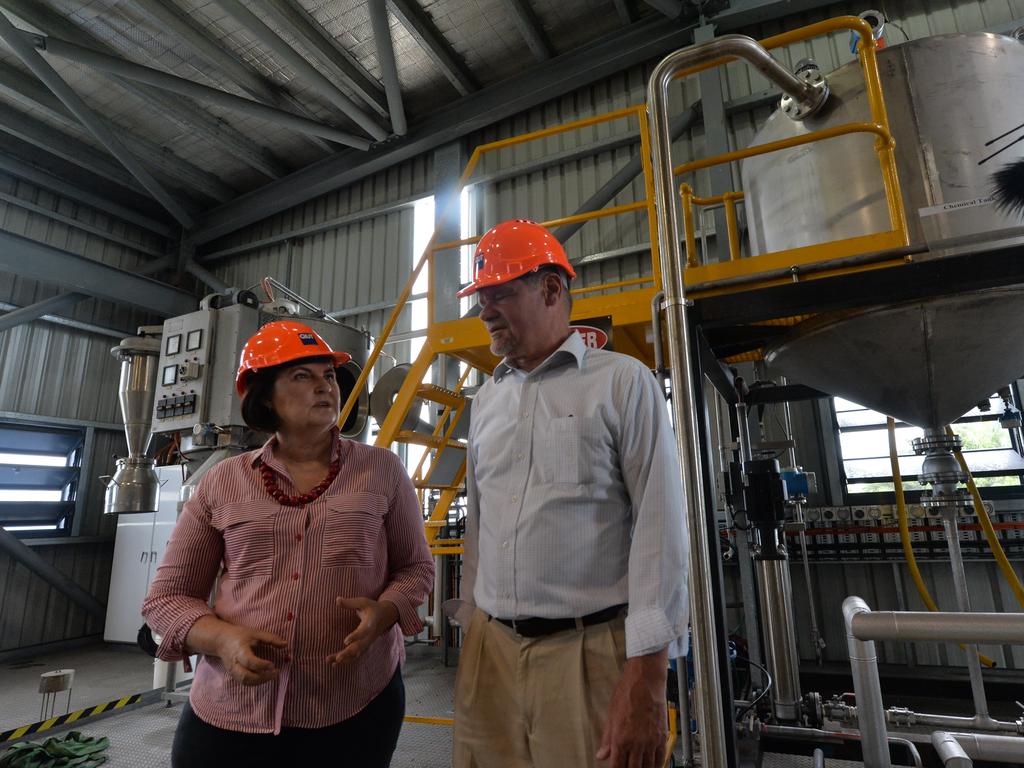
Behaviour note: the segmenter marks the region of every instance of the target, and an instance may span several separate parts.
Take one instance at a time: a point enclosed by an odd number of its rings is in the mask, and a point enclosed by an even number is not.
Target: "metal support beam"
[[[320,136],[360,149],[369,148],[369,142],[337,128],[216,89],[212,88],[113,56],[53,37],[24,33],[26,39],[31,40],[36,47],[58,57],[73,61],[138,82],[210,103],[295,130]]]
[[[613,0],[614,6],[621,22],[625,26],[632,24],[634,20],[634,16],[628,5],[628,0]]]
[[[460,140],[444,145],[433,152],[435,202],[434,223],[439,243],[461,239],[461,205],[458,183],[461,172],[468,160],[465,142]],[[460,300],[454,295],[461,286],[460,248],[437,252],[431,267],[432,273],[430,277],[436,287],[433,322],[437,322],[458,319],[460,315]]]
[[[213,174],[199,168],[146,138],[132,133],[125,128],[97,115],[111,131],[117,133],[132,154],[161,171],[164,176],[176,180],[192,190],[221,202],[236,196],[236,192]],[[27,76],[13,66],[0,62],[0,91],[24,106],[45,112],[50,118],[76,129],[82,126],[70,111],[47,89],[39,86],[37,80]]]
[[[217,0],[218,4],[230,15],[293,69],[298,77],[312,87],[320,96],[350,118],[376,140],[380,141],[386,138],[387,134],[374,118],[357,105],[336,87],[304,58],[286,43],[269,27],[250,11],[238,0]]]
[[[399,136],[406,135],[407,126],[392,39],[386,4],[386,0],[369,0],[368,9],[376,47],[377,58],[381,68],[393,133]]]
[[[170,32],[210,65],[221,72],[242,89],[258,100],[286,111],[292,111],[306,117],[312,116],[300,102],[285,90],[241,62],[225,49],[221,41],[210,36],[187,14],[182,11],[169,0],[134,0],[134,4],[156,24],[162,29]],[[309,136],[310,143],[326,151],[333,151],[328,143],[317,137]]]
[[[121,330],[108,328],[87,323],[56,315],[43,315],[39,319],[45,322],[119,340],[132,335],[134,331]],[[0,302],[0,310],[9,311],[16,311],[21,307],[5,302]],[[119,424],[115,430],[120,431],[123,427]],[[0,418],[5,418],[1,411]]]
[[[189,259],[185,265],[184,270],[195,277],[216,293],[224,293],[230,290],[231,286],[221,280],[208,270],[202,266],[196,263],[194,259]]]
[[[6,313],[0,316],[0,332],[37,319],[45,315],[74,305],[88,297],[83,293],[69,292],[55,295],[37,302]]]
[[[573,215],[597,211],[604,207],[642,172],[642,158],[638,155],[627,162],[618,172],[579,207]],[[701,117],[701,108],[699,102],[685,112],[675,117],[670,124],[670,135],[673,142],[699,121]],[[557,240],[563,244],[585,225],[585,221],[560,226],[552,233]]]
[[[87,295],[137,307],[163,316],[174,316],[195,310],[196,299],[193,295],[153,280],[8,232],[0,232],[0,269],[22,277],[49,283],[56,283]]]
[[[99,177],[106,182],[116,184],[135,193],[145,194],[145,190],[120,166],[106,155],[87,144],[24,114],[3,103],[0,107],[0,130],[12,136],[16,137]]]
[[[102,239],[153,257],[160,256],[162,252],[117,234],[101,227],[94,226],[76,218],[59,213],[52,208],[39,205],[14,195],[0,192],[0,201],[27,210],[68,226],[93,235]]]
[[[375,79],[311,16],[294,0],[258,0],[262,8],[279,24],[290,31],[307,49],[317,55],[322,65],[332,70],[331,75],[347,85],[375,111],[386,117],[388,112],[385,93]]]
[[[38,78],[44,83],[95,137],[112,154],[126,167],[134,178],[186,229],[191,229],[195,223],[192,217],[127,149],[107,126],[63,80],[3,14],[0,14],[0,37]]]
[[[671,19],[677,19],[683,14],[684,6],[681,0],[645,0],[646,4],[653,8],[663,15]]]
[[[701,98],[704,114],[704,136],[707,156],[717,156],[729,152],[729,141],[721,79],[722,68],[713,68],[702,71],[698,76]],[[712,213],[715,232],[724,234],[714,239],[710,254],[704,253],[705,264],[729,259],[726,220],[724,208],[717,208]],[[720,164],[707,170],[710,186],[710,196],[717,196],[733,190],[731,164]],[[710,41],[715,38],[715,27],[709,24],[700,27],[694,31],[694,44]],[[698,221],[698,227],[703,228],[702,222]]]
[[[469,69],[436,27],[429,17],[414,0],[389,0],[392,10],[405,28],[417,41],[435,64],[462,96],[478,90],[479,86]]]
[[[48,583],[85,611],[101,620],[105,617],[106,609],[95,597],[84,590],[68,576],[59,571],[34,552],[13,534],[0,527],[0,549],[31,572]]]
[[[121,78],[111,77],[113,83],[133,94],[167,119],[191,134],[199,134],[238,160],[273,179],[283,176],[289,171],[267,151],[218,118],[205,112],[189,100],[158,91],[137,86]],[[114,55],[118,53],[114,48],[89,34],[46,5],[35,0],[0,0],[0,5],[45,34],[52,35],[80,45]]]
[[[168,225],[150,218],[142,214],[101,197],[94,193],[20,159],[0,152],[0,170],[6,172],[63,196],[89,206],[109,215],[123,220],[160,236],[167,238],[174,236],[174,232]]]
[[[529,0],[508,0],[515,24],[530,50],[538,61],[546,61],[555,55],[554,49],[535,13],[529,4]]]
[[[339,188],[553,98],[689,44],[692,32],[657,18],[639,22],[628,30],[618,30],[595,43],[558,56],[539,68],[464,98],[412,128],[408,137],[360,155],[353,152],[340,152],[214,210],[192,236],[197,243],[204,243],[322,194]]]

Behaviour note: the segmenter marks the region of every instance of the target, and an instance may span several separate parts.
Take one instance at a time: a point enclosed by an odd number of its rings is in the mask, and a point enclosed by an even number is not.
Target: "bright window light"
[[[43,466],[60,467],[67,466],[68,462],[67,456],[63,455],[33,454],[0,453],[0,465]]]

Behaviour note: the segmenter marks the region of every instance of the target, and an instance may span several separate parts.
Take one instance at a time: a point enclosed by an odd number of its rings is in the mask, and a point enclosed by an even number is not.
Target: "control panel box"
[[[164,323],[151,429],[155,434],[191,430],[195,425],[210,423],[220,426],[243,425],[234,385],[241,348],[258,327],[260,313],[251,306],[237,304],[221,309],[205,309],[169,319]]]

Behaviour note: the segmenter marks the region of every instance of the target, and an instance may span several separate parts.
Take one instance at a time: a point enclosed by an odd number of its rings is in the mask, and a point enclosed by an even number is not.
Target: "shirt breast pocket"
[[[223,511],[224,562],[229,578],[239,579],[270,576],[273,570],[275,547],[275,516],[273,511],[253,509],[239,504]]]
[[[585,484],[593,481],[593,456],[595,436],[593,418],[570,416],[549,419],[538,432],[534,464],[541,481],[557,484]]]
[[[321,566],[327,568],[368,568],[373,567],[381,549],[380,544],[383,532],[384,516],[387,508],[386,501],[381,497],[369,494],[355,494],[347,498],[332,499],[329,504],[322,537]]]

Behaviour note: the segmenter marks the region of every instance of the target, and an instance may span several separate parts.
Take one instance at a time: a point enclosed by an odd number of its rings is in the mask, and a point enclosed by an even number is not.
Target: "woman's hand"
[[[279,670],[273,662],[259,655],[257,651],[259,647],[264,645],[279,649],[287,649],[287,641],[275,634],[268,632],[229,624],[227,628],[222,629],[217,640],[218,655],[230,675],[236,680],[244,685],[250,686],[261,685],[277,677]]]
[[[363,597],[347,598],[338,597],[335,604],[341,608],[356,611],[360,621],[356,629],[343,640],[344,650],[327,657],[331,665],[344,665],[355,661],[368,649],[377,638],[393,626],[399,619],[398,609],[391,601],[378,601]]]

